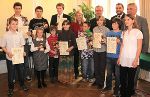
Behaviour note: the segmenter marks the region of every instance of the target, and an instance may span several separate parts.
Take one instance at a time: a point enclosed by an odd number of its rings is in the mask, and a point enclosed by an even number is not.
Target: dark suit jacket
[[[125,14],[124,12],[120,19],[122,20],[122,25],[120,30],[124,30],[125,27],[124,22]],[[111,21],[118,16],[116,15],[112,17],[111,20]]]
[[[148,24],[146,18],[145,18],[141,16],[136,15],[136,20],[140,30],[143,34],[143,41],[142,48],[142,52],[148,52],[149,44],[149,31]]]
[[[125,14],[124,12],[120,19],[123,20],[125,16]],[[117,15],[116,15],[112,17],[111,20],[117,17]]]
[[[93,33],[93,28],[97,26],[96,18],[94,18],[90,20],[90,29]],[[111,22],[109,19],[105,18],[106,22],[106,25],[105,26],[111,30],[112,29]]]
[[[57,26],[57,14],[56,14],[51,17],[50,26],[52,25]],[[69,15],[63,14],[63,18],[67,18],[67,21],[68,19],[71,23],[71,17]]]

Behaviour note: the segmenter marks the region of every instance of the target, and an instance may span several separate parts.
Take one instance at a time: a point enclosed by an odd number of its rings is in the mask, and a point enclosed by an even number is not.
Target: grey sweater
[[[111,31],[106,27],[104,26],[96,26],[95,28],[94,26],[93,33],[102,33],[103,37],[106,38],[106,37],[107,32]],[[95,52],[105,52],[106,50],[106,44],[102,44],[101,47],[102,48],[93,48]]]

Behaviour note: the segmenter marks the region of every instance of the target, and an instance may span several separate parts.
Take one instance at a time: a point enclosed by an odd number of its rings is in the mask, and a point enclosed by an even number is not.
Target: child
[[[36,37],[37,38],[33,39],[33,43],[31,45],[31,52],[33,52],[33,58],[34,66],[36,67],[34,67],[36,71],[38,82],[38,88],[47,87],[47,86],[44,80],[45,78],[44,79],[46,72],[47,67],[48,69],[48,55],[47,53],[49,52],[50,48],[47,41],[44,37],[45,37],[43,31],[44,31],[43,28],[39,27],[36,29]]]
[[[26,91],[28,90],[24,83],[24,78],[23,65],[21,62],[20,64],[16,64],[16,65],[12,63],[12,58],[13,56],[11,50],[12,48],[23,47],[24,47],[25,43],[23,36],[21,33],[17,32],[18,22],[19,21],[15,18],[10,18],[9,21],[9,31],[5,33],[5,34],[3,38],[2,43],[1,45],[3,50],[6,54],[6,59],[8,74],[8,96],[12,97],[11,96],[13,95],[14,85],[13,81],[14,79],[15,70],[17,71],[18,75],[19,83],[23,90]]]
[[[50,27],[50,32],[51,34],[47,39],[49,45],[51,49],[49,53],[49,71],[51,82],[53,83],[57,82],[58,78],[58,66],[59,62],[58,49],[58,36],[56,32],[57,31],[57,27],[53,26]]]
[[[88,48],[84,50],[81,51],[82,66],[83,78],[84,81],[87,80],[91,82],[92,82],[93,78],[94,70],[94,66],[93,53],[92,42],[91,37],[92,39],[92,32],[88,29],[90,28],[90,24],[88,22],[84,22],[83,25],[83,33],[82,31],[79,35],[79,37],[86,37]]]
[[[120,66],[117,65],[117,60],[119,56],[120,51],[121,39],[120,41],[121,37],[121,33],[120,28],[121,30],[122,21],[118,18],[114,18],[112,21],[112,26],[113,30],[107,33],[107,37],[115,37],[117,38],[116,41],[117,46],[116,51],[116,53],[107,53],[107,68],[106,66],[107,70],[106,82],[106,86],[103,91],[104,92],[108,90],[111,90],[112,88],[112,75],[114,72],[115,76],[115,81],[114,94],[115,96],[119,96],[119,92],[120,88],[119,89],[120,83]]]
[[[43,27],[44,29],[44,33],[46,38],[46,33],[49,33],[49,25],[47,19],[46,19],[42,17],[43,9],[41,6],[37,6],[35,9],[35,11],[36,17],[31,20],[30,19],[29,28],[30,30],[34,30],[38,27]],[[32,32],[33,37],[34,39],[34,35],[33,34],[35,33]]]
[[[136,22],[135,17],[130,15],[131,14],[127,14],[125,17],[125,26],[126,26],[125,30],[122,35],[122,37],[123,41],[121,45],[120,54],[118,60],[118,64],[120,64],[121,65],[120,70],[120,76],[121,90],[120,88],[121,97],[131,97],[134,92],[135,92],[134,87],[134,81],[135,75],[137,68],[137,67],[139,64],[139,59],[141,51],[142,45],[142,43],[143,35],[141,31],[137,29],[137,25]]]
[[[103,25],[105,25],[105,18],[103,16],[99,16],[101,17],[97,18],[97,22],[98,26],[96,26],[93,30],[93,34],[96,33],[101,33],[102,35],[102,41],[100,41],[101,47],[102,48],[97,48],[93,47],[94,51],[94,64],[95,76],[96,80],[94,84],[95,86],[96,84],[98,89],[102,89],[104,87],[105,75],[106,59],[106,43],[105,45],[106,39],[106,33],[109,32],[109,29]]]
[[[63,27],[62,32],[58,33],[58,40],[61,41],[67,41],[68,43],[68,47],[67,52],[69,52],[69,55],[64,55],[66,56],[61,55],[59,61],[59,65],[58,76],[58,80],[63,83],[67,84],[71,84],[74,80],[74,68],[73,64],[74,62],[73,58],[74,60],[73,56],[74,52],[73,54],[73,48],[77,47],[76,46],[76,42],[74,34],[70,29],[70,22],[68,20],[64,20],[64,22],[62,24]]]

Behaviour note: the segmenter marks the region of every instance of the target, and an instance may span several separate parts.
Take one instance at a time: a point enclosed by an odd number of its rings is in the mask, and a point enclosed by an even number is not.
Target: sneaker
[[[28,75],[26,78],[27,81],[31,81],[31,79]]]
[[[8,92],[8,97],[12,97],[13,95],[13,89],[9,89]]]
[[[95,82],[95,78],[91,79],[89,79],[89,81],[90,83],[94,83]]]
[[[28,91],[29,89],[24,85],[23,84],[22,88],[24,91]]]

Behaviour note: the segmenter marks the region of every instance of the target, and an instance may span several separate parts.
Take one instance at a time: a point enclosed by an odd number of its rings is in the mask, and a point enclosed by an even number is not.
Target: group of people
[[[43,9],[40,5],[35,8],[35,13],[36,17],[32,19],[29,23],[27,18],[21,15],[22,5],[20,2],[16,2],[13,6],[15,13],[12,17],[8,18],[7,23],[6,31],[7,31],[4,35],[1,46],[3,50],[6,54],[6,59],[8,74],[8,96],[12,96],[14,88],[14,80],[16,80],[16,73],[18,73],[18,77],[19,83],[23,90],[26,91],[28,90],[23,80],[31,80],[31,75],[29,66],[32,56],[35,73],[37,76],[37,88],[47,87],[45,80],[46,71],[49,67],[49,74],[51,83],[55,83],[59,81],[64,84],[70,84],[79,77],[79,63],[81,63],[81,69],[83,80],[84,81],[92,83],[94,85],[104,93],[112,89],[113,85],[112,86],[113,74],[115,78],[114,96],[119,97],[130,97],[135,94],[135,91],[138,77],[139,61],[140,53],[148,52],[148,46],[149,34],[147,20],[143,17],[136,15],[137,7],[135,3],[131,3],[127,5],[127,14],[124,13],[124,8],[123,4],[119,3],[116,4],[116,11],[117,15],[113,16],[110,20],[103,16],[103,6],[95,6],[95,17],[89,21],[85,21],[83,13],[80,11],[75,12],[75,21],[71,21],[71,17],[63,13],[64,7],[64,3],[59,3],[56,5],[57,13],[51,17],[50,26],[46,18],[42,18]],[[24,63],[16,64],[12,64],[12,59],[13,55],[11,51],[12,48],[16,48],[20,47],[24,48]],[[107,52],[107,39],[113,36],[116,40],[116,53],[111,53]],[[76,38],[85,37],[87,45],[87,49],[82,50],[78,50]],[[60,55],[60,50],[59,52],[61,42],[68,42],[68,49],[65,51],[69,53],[68,55]],[[97,33],[101,33],[101,41],[98,43],[102,46],[99,48],[94,46],[93,43],[94,37]],[[29,26],[29,31],[26,33],[28,37],[23,37],[22,33],[18,29],[22,26]],[[106,85],[104,88],[105,76],[105,71],[107,71],[106,78]],[[50,33],[50,35],[46,37],[46,33]]]

